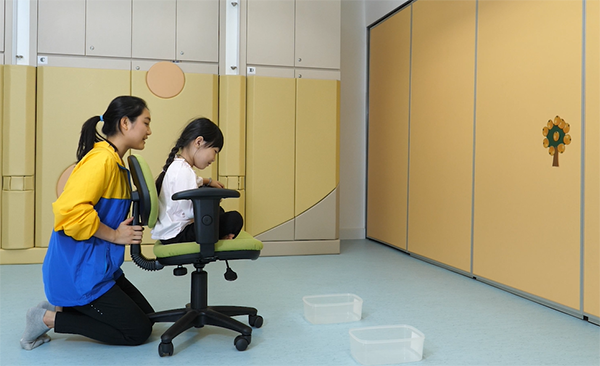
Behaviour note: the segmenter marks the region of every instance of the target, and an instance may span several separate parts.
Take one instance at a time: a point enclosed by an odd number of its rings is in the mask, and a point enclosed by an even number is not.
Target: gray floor
[[[41,265],[0,265],[0,365],[299,365],[360,365],[351,357],[348,330],[352,328],[380,325],[407,324],[415,327],[426,335],[422,360],[414,365],[600,365],[600,327],[408,256],[396,250],[368,240],[342,241],[342,254],[332,256],[268,257],[253,261],[239,261],[231,264],[240,277],[235,283],[223,280],[224,263],[209,264],[209,300],[211,304],[230,304],[256,306],[265,320],[264,327],[254,330],[251,346],[245,352],[238,352],[233,346],[234,332],[211,327],[189,330],[174,340],[175,354],[171,357],[159,358],[157,348],[161,334],[169,324],[157,324],[148,343],[137,347],[107,346],[79,336],[49,333],[53,341],[31,351],[23,351],[18,344],[24,327],[26,309],[44,298],[41,276]],[[174,277],[170,269],[149,273],[126,262],[124,269],[129,279],[138,286],[157,310],[180,307],[189,301],[189,276]],[[364,300],[362,318],[360,322],[326,325],[312,325],[303,318],[303,295],[354,293]]]

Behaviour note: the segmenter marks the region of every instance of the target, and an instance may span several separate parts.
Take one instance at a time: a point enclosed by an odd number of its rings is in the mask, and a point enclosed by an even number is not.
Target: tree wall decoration
[[[559,165],[558,155],[564,153],[566,146],[571,143],[571,137],[568,133],[570,130],[570,125],[563,119],[557,116],[552,120],[548,120],[547,125],[542,130],[543,136],[545,137],[543,141],[543,146],[548,149],[549,154],[553,157],[552,167],[558,167]]]

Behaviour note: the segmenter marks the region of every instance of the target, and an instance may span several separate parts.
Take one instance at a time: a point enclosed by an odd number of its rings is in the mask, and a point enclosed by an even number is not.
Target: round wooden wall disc
[[[161,98],[171,98],[177,96],[182,91],[185,84],[185,77],[183,71],[174,63],[166,61],[155,63],[149,70],[146,75],[146,82],[149,89],[152,93]]]
[[[64,170],[64,171],[59,178],[56,188],[56,196],[59,197],[63,191],[67,181],[69,177],[76,165],[77,164],[72,164]]]

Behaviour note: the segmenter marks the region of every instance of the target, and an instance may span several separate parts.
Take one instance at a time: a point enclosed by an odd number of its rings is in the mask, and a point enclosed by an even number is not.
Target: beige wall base
[[[336,240],[312,241],[291,241],[269,242],[264,242],[264,248],[261,253],[261,256],[279,256],[336,254],[340,254],[340,239]],[[43,263],[47,248],[30,248],[32,249],[10,250],[0,249],[0,265],[9,264],[39,264]],[[153,244],[142,245],[142,253],[149,258],[154,258],[153,249]],[[131,261],[129,245],[125,251],[125,261]]]
[[[283,241],[263,242],[264,247],[261,252],[261,256],[281,256],[304,255],[340,254],[340,239],[335,240],[307,241]]]
[[[0,265],[9,264],[39,264],[43,262],[46,252],[47,248],[32,248],[28,249],[18,249],[12,250],[0,249]]]

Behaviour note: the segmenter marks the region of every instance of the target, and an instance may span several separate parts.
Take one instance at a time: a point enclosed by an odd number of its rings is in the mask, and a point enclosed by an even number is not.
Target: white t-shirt
[[[176,157],[167,170],[165,174],[159,198],[159,213],[156,225],[152,231],[152,238],[156,240],[165,240],[173,238],[179,234],[186,226],[193,222],[193,209],[191,200],[179,200],[175,201],[171,199],[172,195],[180,191],[197,188],[203,184],[202,178],[197,176],[191,166],[182,158]]]

